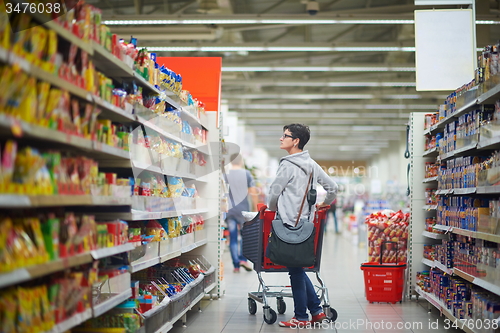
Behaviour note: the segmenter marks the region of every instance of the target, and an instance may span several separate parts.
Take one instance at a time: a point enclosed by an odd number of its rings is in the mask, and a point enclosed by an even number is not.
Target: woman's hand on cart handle
[[[330,207],[330,205],[326,204],[323,202],[319,203],[316,206],[318,210],[328,210]]]

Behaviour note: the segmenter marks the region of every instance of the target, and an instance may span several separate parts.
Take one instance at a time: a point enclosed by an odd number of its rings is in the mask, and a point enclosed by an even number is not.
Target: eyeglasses
[[[280,137],[284,139],[288,137],[294,139],[296,138],[292,136],[287,134],[284,134]]]

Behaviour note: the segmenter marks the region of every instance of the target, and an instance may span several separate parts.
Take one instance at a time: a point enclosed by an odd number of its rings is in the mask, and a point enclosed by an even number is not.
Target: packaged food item
[[[182,178],[179,177],[167,176],[168,186],[170,197],[176,198],[177,197],[181,197],[185,187],[184,183]]]
[[[163,240],[166,235],[165,236],[165,231],[161,224],[158,221],[154,220],[149,220],[146,226],[146,235],[149,236],[153,236],[152,242],[153,241],[159,241]]]
[[[0,220],[0,273],[8,272],[13,270],[16,266],[12,252],[12,250],[9,245],[9,239],[12,235],[13,229],[12,220],[9,218],[4,218]]]

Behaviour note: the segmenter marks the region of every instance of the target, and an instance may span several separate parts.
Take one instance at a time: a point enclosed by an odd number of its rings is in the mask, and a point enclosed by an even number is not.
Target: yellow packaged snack
[[[9,98],[8,94],[10,90],[10,83],[12,79],[13,73],[12,69],[10,67],[2,66],[0,69],[0,86],[3,87],[9,87],[9,89],[4,89],[2,94],[0,94],[0,113],[5,113],[6,111],[7,102]]]
[[[44,117],[48,123],[49,128],[57,128],[57,121],[56,116],[54,111],[57,108],[62,95],[62,91],[56,88],[51,88],[50,90],[48,99],[47,104],[45,109],[45,113]]]
[[[47,30],[47,40],[45,50],[44,61],[42,64],[42,68],[50,73],[55,73],[56,69],[55,65],[58,45],[57,33],[52,30]]]
[[[36,252],[35,264],[39,264],[47,262],[49,259],[48,254],[46,250],[42,232],[40,220],[37,218],[27,218],[24,220],[25,228],[33,241]]]
[[[11,32],[9,20],[8,16],[5,9],[4,2],[3,0],[0,0],[0,47],[5,49],[9,49],[10,47],[10,36]]]
[[[25,14],[15,15],[15,18],[12,23],[12,31],[16,33],[13,34],[12,51],[16,54],[24,58],[25,58],[28,53],[25,47],[30,44],[30,37],[31,31],[30,27],[31,21],[31,17]]]
[[[42,285],[41,287],[40,285],[40,304],[42,320],[42,331],[46,332],[52,329],[55,323],[54,320],[54,315],[49,302],[47,286],[46,285]]]
[[[47,106],[49,95],[50,88],[50,84],[42,81],[37,83],[37,104],[36,121],[40,126],[48,127],[48,120],[45,116],[45,110]]]
[[[31,39],[31,51],[30,56],[32,61],[31,62],[37,66],[41,67],[46,47],[48,36],[47,30],[41,26],[36,24],[32,24],[30,37]]]
[[[27,80],[23,90],[24,90],[24,94],[21,98],[21,102],[17,110],[13,110],[13,113],[18,115],[19,118],[29,123],[36,123],[37,104],[37,100],[36,79],[33,77],[29,77]]]
[[[5,218],[2,220],[0,220],[0,273],[8,272],[15,269],[15,262],[13,258],[12,254],[8,245],[9,238],[10,238],[13,231],[12,220],[9,218]]]
[[[2,314],[0,317],[0,326],[2,330],[2,333],[17,333],[16,324],[16,316],[17,302],[15,293],[15,289],[11,289],[1,293],[0,296],[0,313]]]
[[[4,87],[7,99],[5,107],[5,113],[12,113],[12,110],[17,110],[22,101],[22,98],[24,94],[26,81],[27,81],[28,77],[16,64],[12,68],[13,74],[10,79],[8,86]],[[13,116],[18,116],[14,112]]]

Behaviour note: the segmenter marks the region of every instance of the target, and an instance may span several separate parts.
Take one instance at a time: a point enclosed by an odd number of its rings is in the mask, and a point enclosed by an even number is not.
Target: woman
[[[332,202],[335,198],[338,186],[322,169],[316,162],[311,159],[307,150],[303,151],[305,144],[309,141],[310,133],[308,126],[300,124],[291,124],[283,127],[284,132],[281,138],[280,149],[286,150],[289,155],[281,159],[275,181],[270,185],[269,202],[269,209],[278,213],[284,224],[295,225],[299,212],[299,208],[305,193],[311,172],[313,173],[313,184],[320,183],[327,192],[324,202],[317,206],[325,206]],[[287,321],[282,321],[278,324],[283,327],[290,327],[295,328],[308,323],[309,317],[307,313],[307,308],[312,316],[311,322],[322,322],[326,317],[322,310],[321,303],[309,278],[302,267],[288,267],[294,303],[294,317]],[[314,215],[314,205],[309,212],[309,205],[304,205],[300,218],[307,218],[312,220]]]

